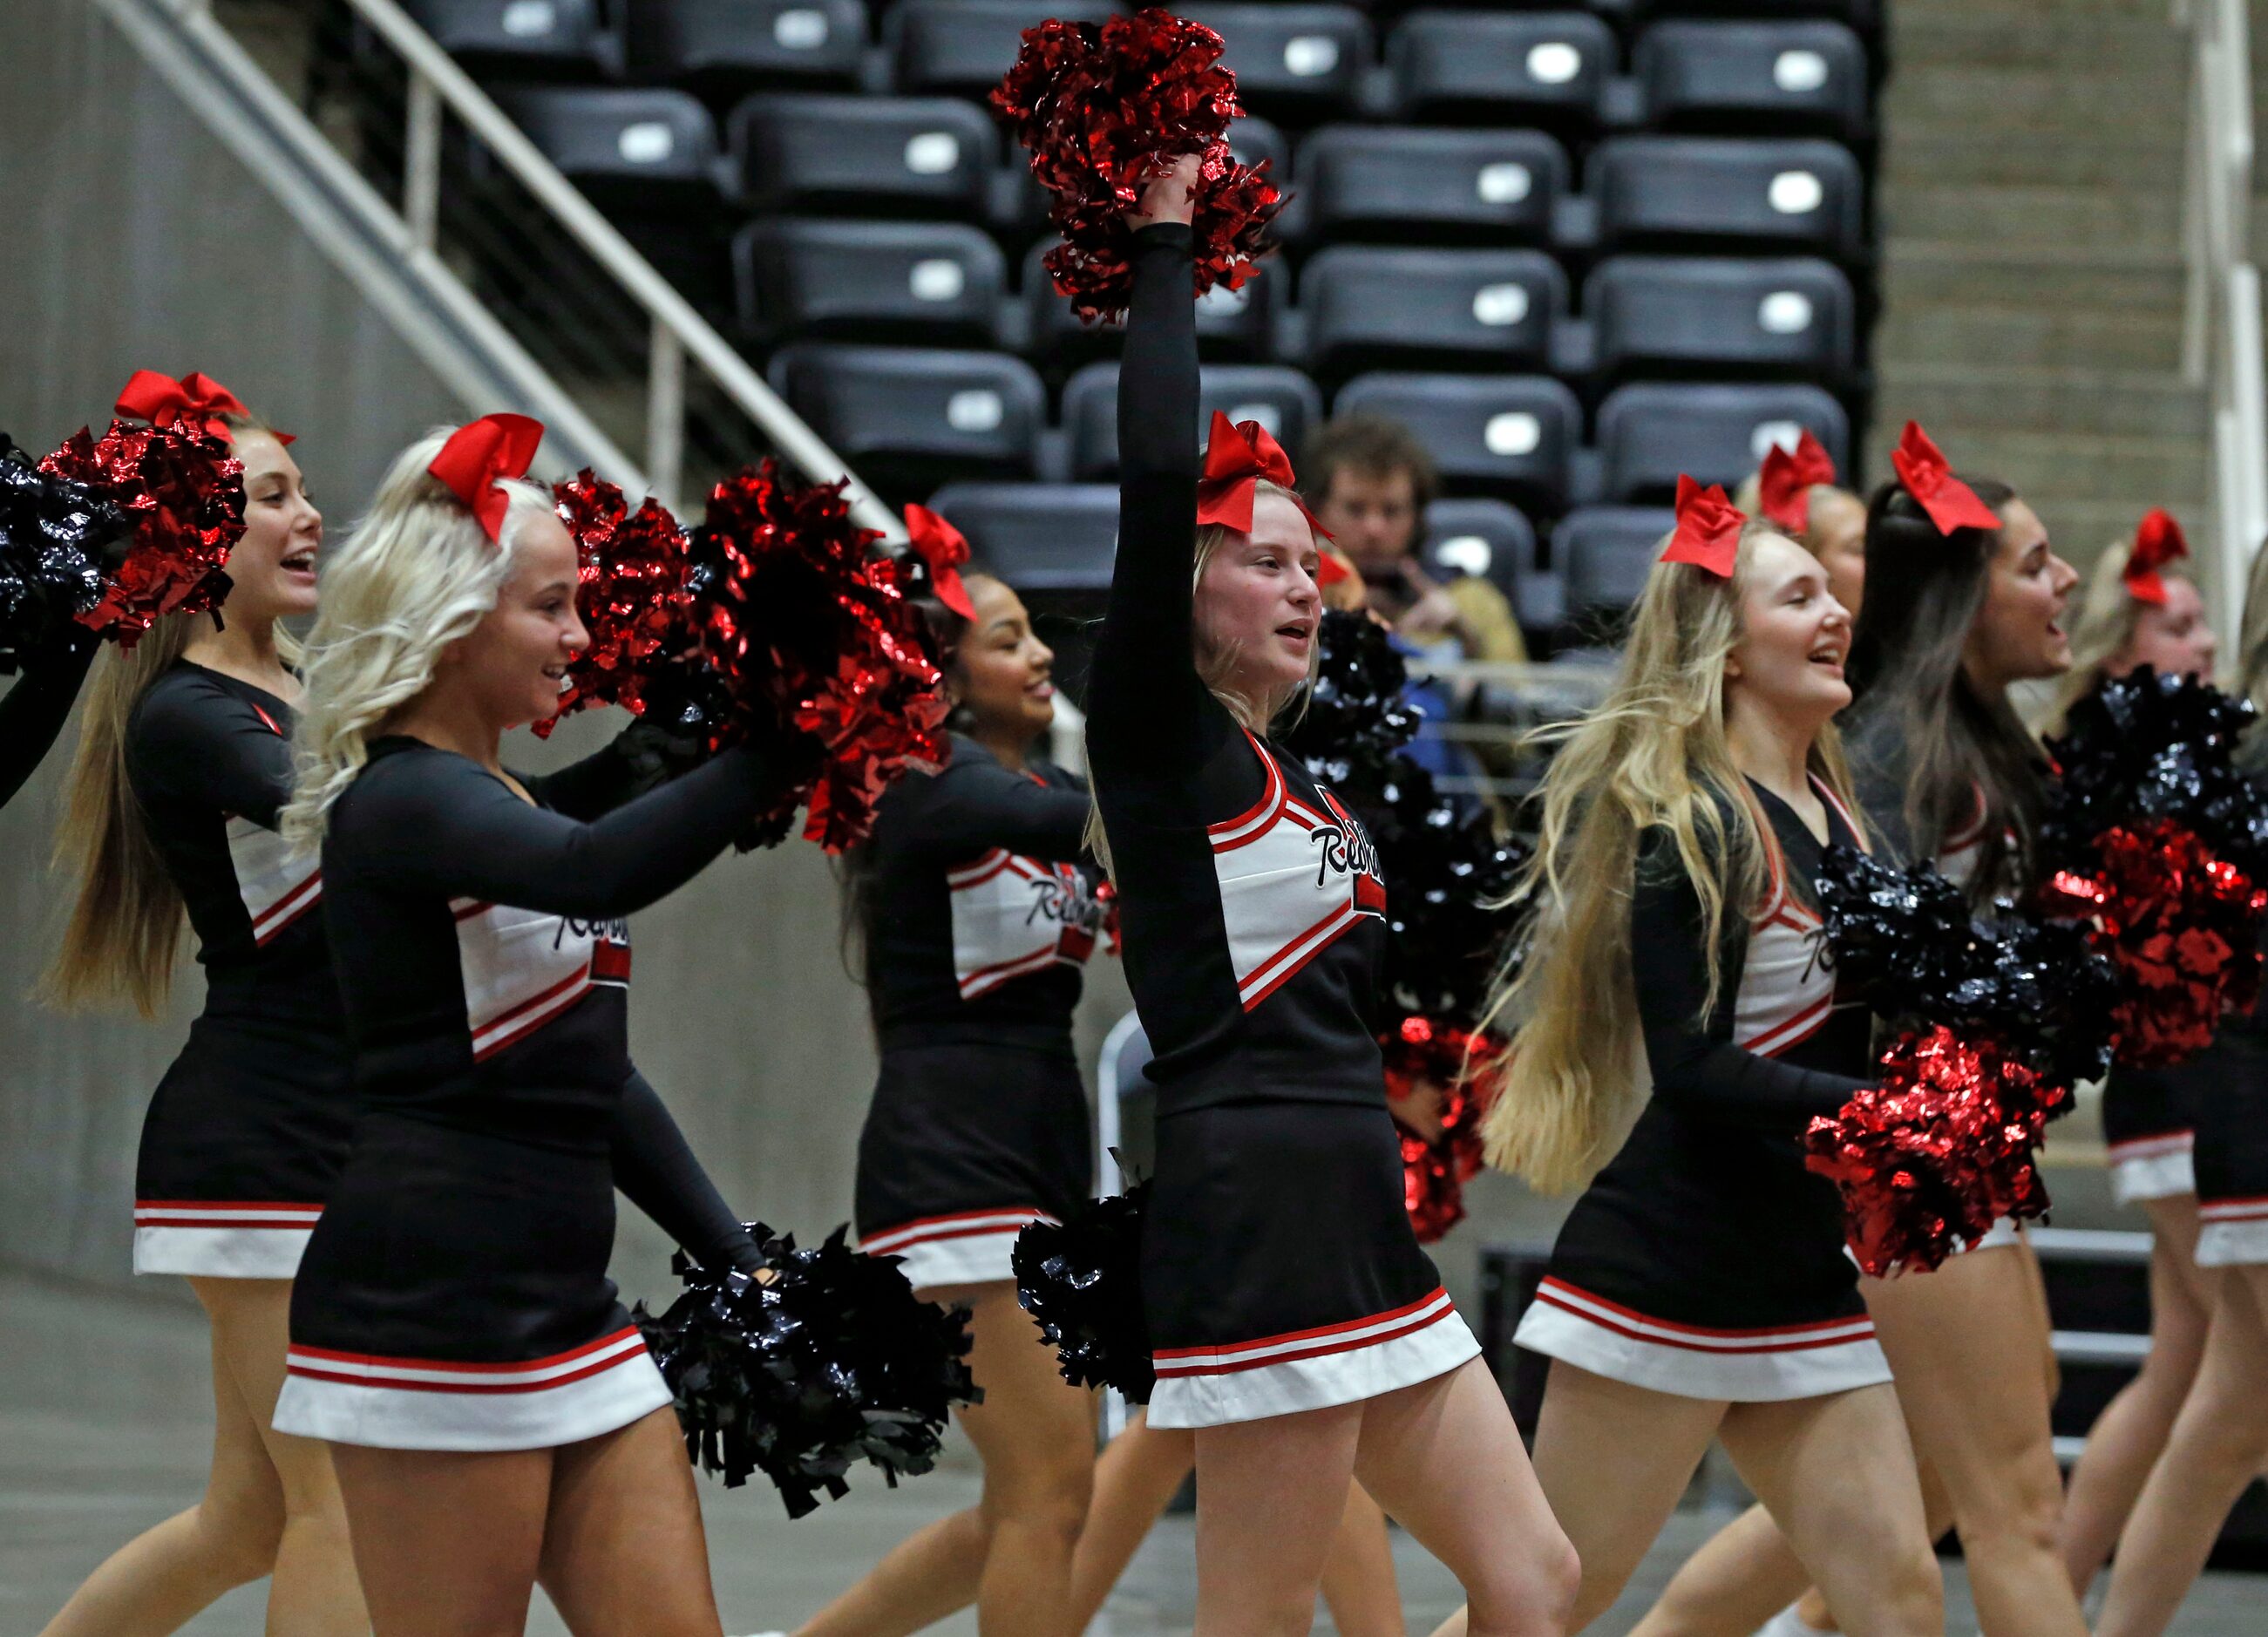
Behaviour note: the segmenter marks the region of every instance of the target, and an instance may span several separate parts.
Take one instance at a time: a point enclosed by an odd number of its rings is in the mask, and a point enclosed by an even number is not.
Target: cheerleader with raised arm
[[[1929,859],[1985,913],[1999,897],[2022,899],[2033,887],[2032,840],[2045,799],[2046,761],[2009,698],[2013,686],[2058,677],[2072,663],[2062,617],[2077,575],[2057,554],[2038,516],[2004,483],[1957,477],[1919,428],[1909,424],[1894,461],[1901,476],[1878,490],[1868,505],[1867,598],[1854,633],[1851,670],[1859,697],[1845,734],[1861,808],[1891,856],[1902,862]],[[1859,1281],[1891,1368],[1921,1469],[1933,1530],[1957,1526],[1985,1637],[2079,1637],[2085,1626],[2057,1546],[2063,1492],[2049,1427],[2055,1373],[2038,1265],[2012,1224],[2001,1223],[1975,1248],[1932,1272]],[[1744,1636],[1773,1617],[1822,1630],[1866,1616],[1835,1601],[1789,1610],[1810,1577],[1772,1518],[1754,1508],[1695,1554],[1637,1630],[1646,1637],[1705,1633]]]
[[[2063,1552],[2075,1588],[2084,1594],[2106,1561],[2190,1388],[2205,1341],[2208,1307],[2195,1257],[2198,1211],[2191,1156],[2197,1102],[2213,1092],[2225,1069],[2210,1051],[2202,1060],[2158,1068],[2114,1069],[2102,1088],[2102,1110],[2115,1203],[2138,1206],[2148,1217],[2152,1235],[2150,1346],[2139,1371],[2096,1418],[2069,1479],[2062,1531]],[[2063,713],[2102,683],[2147,664],[2161,675],[2212,678],[2218,645],[2198,586],[2177,564],[2189,555],[2179,525],[2159,509],[2146,516],[2132,539],[2106,549],[2090,573],[2072,634],[2073,666],[2058,688],[2051,735],[2060,732]]]
[[[2201,1095],[2195,1100],[2194,1176],[2198,1223],[2195,1256],[2210,1316],[2201,1357],[2171,1430],[2122,1531],[2096,1630],[2097,1637],[2157,1637],[2167,1629],[2206,1561],[2232,1506],[2268,1462],[2268,1006],[2257,1006],[2248,1017],[2223,1021],[2213,1045],[2199,1062]],[[2244,609],[2235,688],[2256,704],[2268,710],[2268,550],[2254,557]],[[2238,757],[2254,780],[2268,784],[2268,741],[2257,727]]]
[[[1089,697],[1088,740],[1101,829],[1120,900],[1129,977],[1157,1056],[1149,1072],[1160,1088],[1155,1188],[1142,1249],[1144,1303],[1158,1379],[1148,1417],[1154,1427],[1195,1429],[1199,1633],[1303,1632],[1352,1476],[1464,1582],[1482,1630],[1558,1633],[1576,1578],[1572,1554],[1543,1502],[1502,1398],[1410,1228],[1376,1042],[1376,963],[1387,930],[1374,852],[1359,822],[1263,734],[1308,676],[1318,649],[1317,540],[1280,452],[1256,429],[1215,425],[1211,457],[1200,468],[1189,198],[1195,157],[1147,188],[1134,227],[1133,295],[1120,377],[1121,541]]]
[[[78,896],[48,990],[63,1006],[124,1001],[155,1017],[169,992],[184,918],[196,935],[205,1005],[149,1105],[136,1162],[134,1269],[185,1276],[210,1323],[216,1425],[212,1471],[199,1502],[122,1546],[90,1577],[45,1630],[48,1637],[171,1632],[231,1588],[270,1574],[270,1632],[351,1634],[367,1630],[332,1466],[322,1446],[269,1427],[284,1377],[291,1279],[344,1154],[353,1111],[336,988],[318,909],[321,883],[314,863],[280,839],[277,815],[291,790],[290,735],[301,694],[295,643],[280,622],[314,610],[324,524],[286,443],[225,389],[193,372],[183,384],[144,372],[121,397],[121,416],[189,415],[224,435],[242,468],[245,529],[226,564],[232,586],[217,616],[165,616],[129,650],[112,649],[95,668],[56,851],[78,878]]]
[[[610,749],[545,779],[515,779],[497,760],[502,734],[553,713],[570,661],[588,642],[577,612],[578,552],[543,490],[521,480],[542,430],[521,417],[491,417],[405,450],[326,575],[324,608],[311,635],[297,786],[283,822],[288,841],[321,854],[323,901],[362,1117],[292,1292],[289,1375],[275,1412],[279,1430],[330,1442],[377,1637],[479,1637],[520,1631],[537,1582],[580,1637],[718,1637],[700,1515],[669,1392],[607,1277],[618,1185],[704,1265],[757,1268],[760,1253],[708,1183],[627,1053],[628,915],[689,881],[772,797],[762,756],[743,747],[635,800],[632,760]]]

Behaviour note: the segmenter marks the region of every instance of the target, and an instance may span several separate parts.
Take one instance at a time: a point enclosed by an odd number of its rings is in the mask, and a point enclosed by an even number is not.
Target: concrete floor
[[[12,1339],[0,1353],[0,1637],[29,1637],[102,1556],[137,1531],[194,1501],[202,1481],[210,1434],[204,1325],[193,1309],[0,1276],[0,1331]],[[963,1450],[941,1471],[895,1491],[861,1478],[850,1496],[791,1524],[769,1491],[703,1486],[714,1574],[728,1633],[793,1627],[915,1526],[974,1499],[978,1480]],[[1168,1517],[1143,1549],[1098,1627],[1110,1637],[1177,1637],[1191,1629],[1194,1589],[1189,1518]],[[2268,1626],[2268,1576],[2209,1574],[2174,1628],[2175,1637],[2254,1637]],[[1623,1637],[1685,1554],[1713,1528],[1723,1514],[1698,1508],[1677,1514],[1616,1609],[1594,1630],[1606,1637]],[[1454,1582],[1430,1557],[1397,1533],[1395,1545],[1410,1630],[1424,1633],[1461,1602]],[[234,1592],[184,1629],[194,1637],[255,1637],[261,1632],[262,1588]],[[1976,1630],[1959,1563],[1948,1562],[1948,1630],[1961,1637]],[[538,1607],[528,1631],[554,1637],[565,1630],[548,1607]],[[975,1620],[965,1614],[939,1628],[951,1637],[975,1637]]]

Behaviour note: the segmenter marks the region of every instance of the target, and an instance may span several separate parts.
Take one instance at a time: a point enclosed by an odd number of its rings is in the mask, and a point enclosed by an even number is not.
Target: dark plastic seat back
[[[901,338],[924,343],[990,344],[1006,281],[1004,260],[995,241],[980,229],[962,224],[883,223],[782,218],[760,221],[742,229],[733,244],[739,313],[744,330],[765,337]]]
[[[1613,138],[1594,151],[1587,173],[1597,205],[1602,249],[1747,250],[1749,254],[1816,254],[1848,264],[1863,253],[1864,181],[1858,161],[1849,151],[1824,139],[1783,140],[1649,136]]]
[[[1866,47],[1851,29],[1835,21],[1673,21],[1657,22],[1640,35],[1633,54],[1632,70],[1641,87],[1648,125],[1657,129],[1750,132],[1775,136],[1808,129],[1855,140],[1871,129]]]
[[[956,482],[936,492],[926,504],[961,530],[970,542],[974,561],[1020,592],[1105,592],[1108,587],[1117,535],[1119,496],[1111,484],[1063,485]]]
[[[1202,443],[1215,410],[1233,421],[1253,420],[1264,426],[1286,450],[1297,450],[1322,417],[1322,397],[1314,383],[1301,372],[1281,365],[1206,365],[1201,372],[1199,416],[1191,435]],[[1117,470],[1117,366],[1110,362],[1088,365],[1073,376],[1064,390],[1061,419],[1069,439],[1071,476],[1083,480],[1114,479]]]
[[[1354,106],[1363,73],[1375,59],[1376,45],[1369,18],[1350,4],[1187,4],[1178,12],[1221,33],[1226,48],[1223,62],[1237,73],[1240,102],[1262,112],[1282,110],[1302,123],[1334,115]]]
[[[1638,597],[1675,520],[1668,508],[1602,506],[1580,509],[1563,518],[1552,533],[1551,557],[1564,580],[1569,619],[1587,634],[1608,635],[1622,621]]]
[[[949,476],[1029,476],[1045,409],[1044,392],[1035,373],[1022,360],[999,353],[796,343],[775,353],[767,372],[772,385],[834,449],[877,486],[914,494]]]
[[[1567,187],[1568,161],[1558,142],[1544,133],[1527,130],[1440,129],[1336,125],[1316,131],[1300,146],[1297,171],[1309,236],[1327,240],[1390,236],[1397,245],[1419,237],[1440,240],[1545,242],[1550,237],[1555,203]]]
[[[762,212],[799,210],[865,215],[914,215],[983,218],[990,175],[999,159],[999,132],[984,112],[972,104],[945,99],[902,99],[821,94],[759,93],[738,104],[726,122],[736,182],[742,202]]]
[[[1603,89],[1619,61],[1615,39],[1606,22],[1580,11],[1501,13],[1481,11],[1420,10],[1409,14],[1395,30],[1387,47],[1403,119],[1421,122],[1539,123],[1582,130],[1597,122]]]
[[[556,80],[610,75],[619,70],[622,41],[602,0],[405,0],[404,10],[449,54],[483,76],[540,76]]]
[[[866,35],[866,11],[862,0],[640,0],[630,12],[629,59],[632,73],[642,78],[682,85],[719,97],[766,87],[848,88],[856,85]]]
[[[718,150],[713,120],[698,99],[682,91],[663,88],[512,85],[495,87],[495,100],[562,173],[602,201],[643,207],[674,199],[713,204],[716,199]]]
[[[1565,279],[1557,262],[1542,252],[1522,250],[1395,249],[1334,245],[1313,256],[1301,274],[1300,298],[1307,315],[1309,364],[1320,374],[1344,375],[1361,368],[1405,365],[1504,370],[1541,366],[1548,360],[1552,326],[1565,306]]]
[[[892,50],[896,86],[902,92],[982,97],[999,83],[1018,55],[1024,32],[1050,19],[1101,21],[1120,9],[1103,0],[897,0],[885,20],[885,37]]]
[[[1666,501],[1674,497],[1677,476],[1685,472],[1699,482],[1722,483],[1729,492],[1753,473],[1774,443],[1792,448],[1808,428],[1827,449],[1839,470],[1848,469],[1849,430],[1846,414],[1836,398],[1818,387],[1801,384],[1703,385],[1647,382],[1629,384],[1609,394],[1599,409],[1597,439],[1603,460],[1605,496],[1613,501]]]
[[[1563,508],[1568,495],[1570,459],[1581,440],[1582,410],[1571,389],[1554,379],[1536,376],[1475,376],[1380,372],[1357,377],[1342,390],[1334,403],[1336,413],[1367,413],[1402,422],[1410,430],[1452,485],[1515,495],[1549,513]]]
[[[1462,574],[1485,579],[1498,588],[1525,623],[1530,589],[1539,574],[1536,538],[1527,516],[1509,504],[1496,499],[1467,498],[1435,500],[1427,509],[1419,559],[1427,574],[1443,581]]]
[[[1585,287],[1585,309],[1595,327],[1598,365],[1606,375],[1639,372],[1734,373],[1826,379],[1847,375],[1855,358],[1853,299],[1845,275],[1825,262],[1797,259],[1763,261],[1625,256],[1609,259],[1592,273]]]

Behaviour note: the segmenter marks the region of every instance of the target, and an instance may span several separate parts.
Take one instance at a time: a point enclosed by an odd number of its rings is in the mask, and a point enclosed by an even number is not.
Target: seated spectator
[[[1386,417],[1358,414],[1335,419],[1320,427],[1307,440],[1300,468],[1307,502],[1366,580],[1369,605],[1392,625],[1397,636],[1429,656],[1495,661],[1526,661],[1528,655],[1520,628],[1504,595],[1491,582],[1473,575],[1436,582],[1417,560],[1425,507],[1436,494],[1440,482],[1430,456],[1405,425]]]

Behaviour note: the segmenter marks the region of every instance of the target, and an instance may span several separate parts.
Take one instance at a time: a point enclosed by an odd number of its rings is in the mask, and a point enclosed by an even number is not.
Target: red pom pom
[[[904,593],[914,571],[869,549],[881,536],[852,523],[843,483],[807,485],[791,480],[769,459],[717,484],[695,546],[696,616],[703,652],[733,693],[734,714],[711,742],[792,734],[806,739],[814,753],[813,772],[792,787],[762,824],[784,827],[797,806],[809,805],[804,835],[834,852],[856,844],[869,833],[880,794],[906,768],[939,766],[946,752],[942,724],[947,709],[926,623]]]
[[[227,443],[184,423],[158,428],[114,420],[99,442],[84,428],[39,464],[43,472],[86,485],[124,511],[134,522],[135,540],[94,606],[76,616],[81,623],[130,649],[158,616],[216,610],[232,588],[224,564],[245,527],[241,463],[231,455]]]
[[[1925,1035],[1904,1035],[1882,1059],[1882,1084],[1856,1092],[1836,1117],[1814,1118],[1805,1136],[1808,1168],[1836,1183],[1845,1206],[1846,1240],[1861,1269],[1878,1278],[1894,1268],[1934,1269],[1960,1246],[1975,1244],[1999,1218],[2039,1216],[2049,1203],[2033,1157],[2050,1115],[2068,1101],[2068,1088],[2051,1085],[1990,1042],[1969,1042],[1940,1027]]]
[[[621,489],[585,468],[571,481],[556,483],[553,491],[557,512],[576,542],[578,559],[578,610],[592,641],[571,665],[558,713],[534,728],[546,737],[562,717],[593,705],[616,704],[637,713],[645,710],[645,683],[660,660],[686,652],[698,638],[691,623],[688,579],[691,563],[687,539],[674,517],[651,496],[631,514]]]
[[[1049,217],[1064,240],[1048,253],[1043,263],[1081,320],[1092,322],[1123,316],[1130,293],[1131,236],[1121,217],[1138,204],[1143,187],[1185,154],[1203,156],[1194,199],[1196,295],[1222,284],[1236,289],[1249,277],[1281,198],[1265,170],[1235,162],[1225,139],[1230,121],[1241,115],[1233,72],[1219,64],[1224,43],[1213,30],[1154,8],[1096,23],[1051,20],[1027,32],[1018,59],[990,99],[1031,153],[1031,173],[1053,196]]]
[[[1405,1206],[1419,1243],[1435,1242],[1467,1214],[1462,1198],[1463,1184],[1483,1168],[1480,1122],[1488,1103],[1485,1074],[1502,1044],[1486,1031],[1469,1031],[1427,1016],[1412,1014],[1381,1037],[1389,1109],[1396,1121],[1403,1163]]]
[[[2222,1016],[2250,1008],[2262,975],[2257,933],[2268,898],[2241,870],[2218,858],[2194,832],[2169,820],[2157,820],[2106,830],[2093,844],[2095,863],[2090,872],[2058,871],[2048,887],[2050,903],[2058,913],[2078,915],[2092,924],[2097,950],[2109,955],[2119,969],[2123,993],[2113,1013],[2116,1062],[2132,1068],[2185,1061],[2209,1044]]]

